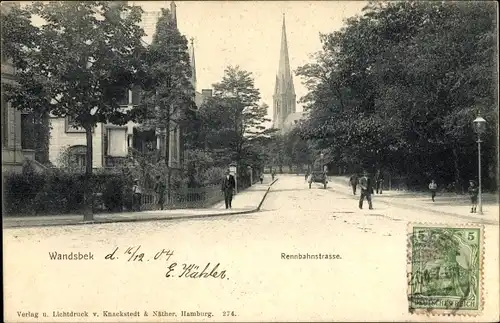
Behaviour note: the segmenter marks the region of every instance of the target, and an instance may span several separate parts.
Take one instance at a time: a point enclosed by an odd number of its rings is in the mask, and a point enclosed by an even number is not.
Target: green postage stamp
[[[483,304],[482,290],[483,276],[482,266],[483,260],[484,228],[479,225],[456,225],[452,226],[437,224],[410,224],[408,235],[408,258],[407,267],[409,312],[417,314],[446,315],[477,315],[481,313]]]

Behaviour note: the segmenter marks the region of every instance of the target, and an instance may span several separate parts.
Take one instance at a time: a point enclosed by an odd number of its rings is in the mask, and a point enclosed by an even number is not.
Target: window
[[[107,155],[114,157],[126,157],[128,152],[127,141],[127,128],[109,128],[107,131]]]
[[[9,104],[4,99],[3,93],[2,92],[1,101],[1,105],[2,115],[1,119],[2,125],[1,123],[2,135],[2,146],[7,148],[8,144],[9,126]]]
[[[24,149],[30,149],[34,150],[35,148],[35,128],[33,114],[29,113],[22,113],[21,116],[21,148]]]
[[[68,160],[70,165],[74,167],[81,168],[85,168],[86,164],[86,155],[87,147],[85,146],[73,146],[68,149]]]
[[[119,100],[118,99],[118,104],[121,105],[129,105],[129,95],[130,97],[129,89],[125,89],[127,90],[124,90],[123,94]]]
[[[131,99],[132,105],[138,105],[140,101],[140,96],[141,94],[140,87],[136,86],[132,89],[131,94]]]

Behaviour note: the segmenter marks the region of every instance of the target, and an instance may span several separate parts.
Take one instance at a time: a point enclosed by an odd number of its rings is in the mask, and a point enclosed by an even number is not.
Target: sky
[[[252,73],[255,81],[255,87],[261,91],[261,103],[269,104],[268,117],[272,118],[273,95],[280,51],[283,14],[285,14],[290,63],[293,74],[298,67],[313,61],[309,55],[321,50],[320,33],[330,33],[341,29],[346,19],[361,13],[362,8],[369,2],[359,1],[175,1],[177,8],[177,19],[179,31],[189,39],[194,38],[197,79],[197,91],[212,87],[213,83],[221,82],[226,66],[238,66],[242,69]],[[170,8],[170,1],[129,1],[129,5],[139,5],[145,11],[142,25],[148,35],[144,39],[150,44],[155,28],[155,13],[158,14],[162,8]],[[294,82],[297,100],[306,95],[307,91],[300,78],[294,75]],[[302,111],[302,106],[297,103],[297,111]],[[37,25],[41,23],[34,18],[33,23]]]
[[[222,78],[226,67],[230,65],[236,66],[253,73],[255,85],[261,92],[261,101],[270,105],[268,116],[272,118],[273,95],[279,59],[283,13],[285,14],[290,63],[292,70],[312,61],[309,55],[321,49],[319,34],[332,32],[340,29],[344,24],[344,19],[360,14],[362,9],[369,2],[353,1],[176,1],[178,28],[188,39],[194,38],[197,78],[197,90],[211,88],[213,83],[219,82]],[[134,1],[130,4],[140,5],[144,11],[158,11],[162,6],[170,9],[170,1]],[[307,93],[299,77],[293,76],[297,100]],[[301,105],[297,103],[297,111],[302,111]],[[154,25],[144,29],[154,31]],[[151,31],[148,38],[152,37]]]

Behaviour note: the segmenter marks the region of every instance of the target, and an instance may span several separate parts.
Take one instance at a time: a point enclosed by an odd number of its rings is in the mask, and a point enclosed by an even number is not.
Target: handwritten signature
[[[170,262],[167,267],[167,271],[164,277],[171,278],[190,278],[194,279],[201,278],[210,278],[227,279],[226,270],[219,270],[220,262],[213,266],[210,262],[205,265],[201,265],[193,263],[184,263],[180,264],[176,262]],[[141,263],[148,262],[152,260],[157,262],[162,261],[168,262],[174,254],[174,250],[163,249],[156,252],[152,258],[147,256],[144,252],[141,251],[141,245],[124,248],[126,249],[124,251],[117,247],[110,253],[105,256],[105,260],[115,261],[120,259],[120,256],[125,255],[126,262],[137,262]]]

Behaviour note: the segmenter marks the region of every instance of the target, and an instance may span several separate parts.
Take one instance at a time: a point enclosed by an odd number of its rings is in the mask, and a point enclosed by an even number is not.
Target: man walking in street
[[[233,193],[235,189],[235,181],[234,176],[231,175],[229,170],[227,170],[226,175],[223,180],[222,185],[222,190],[224,194],[225,199],[225,203],[226,209],[231,208],[232,208],[232,203]]]
[[[349,182],[352,188],[353,194],[354,195],[356,195],[356,191],[358,183],[358,175],[355,173],[350,177]]]
[[[429,189],[431,192],[431,197],[433,202],[435,202],[435,198],[437,189],[437,184],[436,184],[434,179],[432,179],[431,183],[429,185]]]
[[[364,171],[359,183],[361,187],[361,195],[359,201],[359,208],[362,209],[363,207],[363,203],[366,196],[369,206],[369,210],[373,209],[372,204],[371,196],[373,192],[373,188],[372,185],[371,180],[368,176],[368,172]]]

